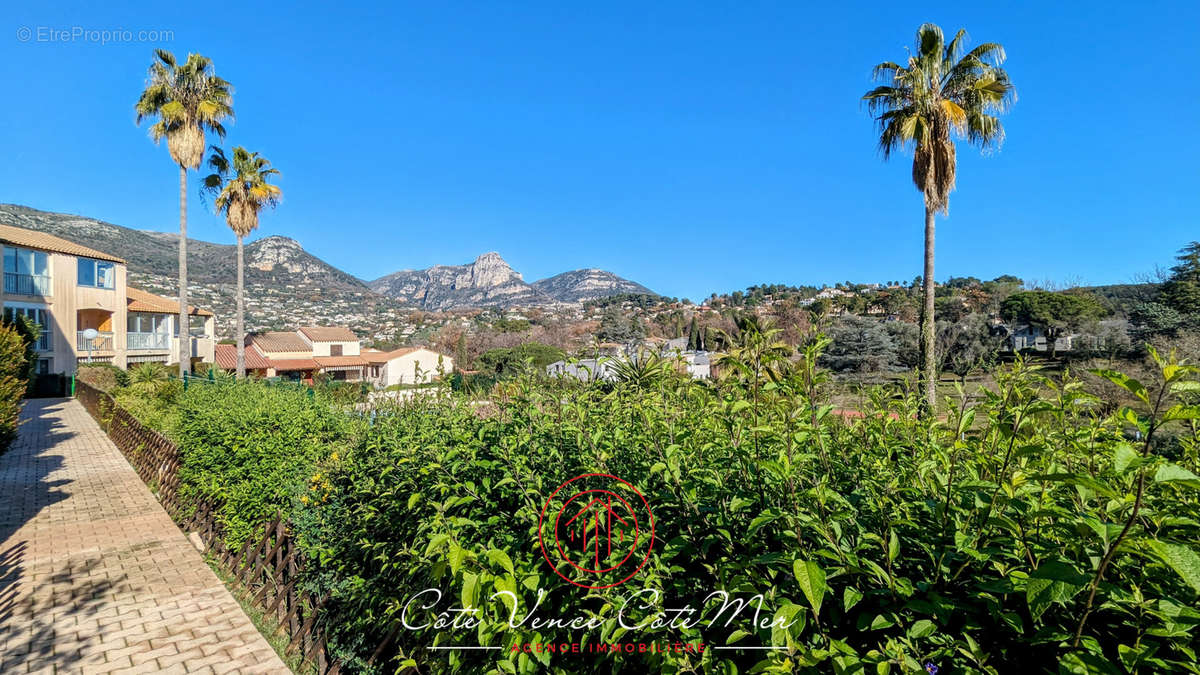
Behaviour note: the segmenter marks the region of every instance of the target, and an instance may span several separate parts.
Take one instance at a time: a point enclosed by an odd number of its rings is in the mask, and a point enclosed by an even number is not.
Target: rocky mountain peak
[[[456,288],[489,288],[503,285],[514,281],[519,282],[523,281],[522,275],[511,268],[497,252],[489,252],[481,255],[470,265],[469,280],[464,284],[456,279]]]

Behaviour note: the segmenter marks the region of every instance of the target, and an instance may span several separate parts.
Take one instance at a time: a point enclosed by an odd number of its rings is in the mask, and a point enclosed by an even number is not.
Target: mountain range
[[[383,321],[392,323],[408,309],[439,311],[489,307],[555,307],[623,293],[653,293],[648,288],[601,269],[576,270],[528,283],[495,252],[486,253],[465,265],[438,265],[422,270],[401,270],[368,283],[310,254],[294,239],[272,235],[245,245],[248,327],[252,329],[285,328],[299,323],[325,322],[374,326]],[[0,223],[46,232],[126,259],[131,283],[169,297],[177,292],[178,234],[131,229],[88,217],[43,211],[14,204],[0,204]],[[236,272],[234,246],[189,239],[189,284],[194,303],[214,309],[219,318],[221,335],[231,334]]]
[[[604,270],[594,269],[570,271],[529,284],[495,252],[488,252],[467,265],[437,265],[423,270],[402,270],[369,282],[368,287],[377,292],[426,309],[442,310],[466,307],[499,306],[546,306],[575,303],[622,293],[654,293],[645,287]]]

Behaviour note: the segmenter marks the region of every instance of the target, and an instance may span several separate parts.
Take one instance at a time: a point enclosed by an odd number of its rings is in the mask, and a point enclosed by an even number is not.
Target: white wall
[[[384,372],[383,383],[384,387],[402,384],[429,383],[439,376],[439,358],[441,362],[441,368],[445,375],[449,375],[453,370],[453,359],[448,356],[442,355],[427,349],[420,349],[395,358],[386,363]]]

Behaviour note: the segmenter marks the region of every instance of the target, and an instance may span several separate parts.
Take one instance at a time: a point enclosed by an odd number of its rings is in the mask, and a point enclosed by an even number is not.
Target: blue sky
[[[580,267],[604,267],[670,295],[698,298],[759,283],[815,284],[912,278],[920,273],[922,204],[909,180],[909,159],[879,160],[872,123],[857,100],[870,86],[871,64],[902,59],[918,24],[929,20],[1006,46],[1019,100],[1005,121],[1009,138],[999,152],[987,157],[963,146],[950,218],[938,220],[938,277],[1013,273],[1028,279],[1098,283],[1125,282],[1170,261],[1177,247],[1200,236],[1196,213],[1198,77],[1200,5],[1100,2],[1078,9],[1063,6],[947,3],[939,6],[773,3],[405,3],[347,8],[335,2],[288,5],[159,3],[139,8],[25,4],[7,7],[0,39],[0,74],[10,94],[0,110],[0,201],[100,218],[133,228],[177,230],[177,175],[166,153],[135,126],[132,111],[155,47],[205,53],[234,85],[237,116],[226,142],[262,152],[281,169],[285,203],[264,217],[259,235],[291,235],[317,256],[367,280],[398,269],[467,262],[483,251],[498,250],[528,281]],[[47,28],[75,28],[173,31],[170,42],[40,41]],[[232,243],[232,233],[199,202],[193,188],[189,216],[192,237]]]

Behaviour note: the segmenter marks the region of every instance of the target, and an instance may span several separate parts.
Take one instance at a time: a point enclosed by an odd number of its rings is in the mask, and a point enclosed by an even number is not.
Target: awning
[[[296,359],[267,359],[271,367],[278,371],[295,371],[314,370],[319,367],[315,360],[304,358],[298,358]]]

